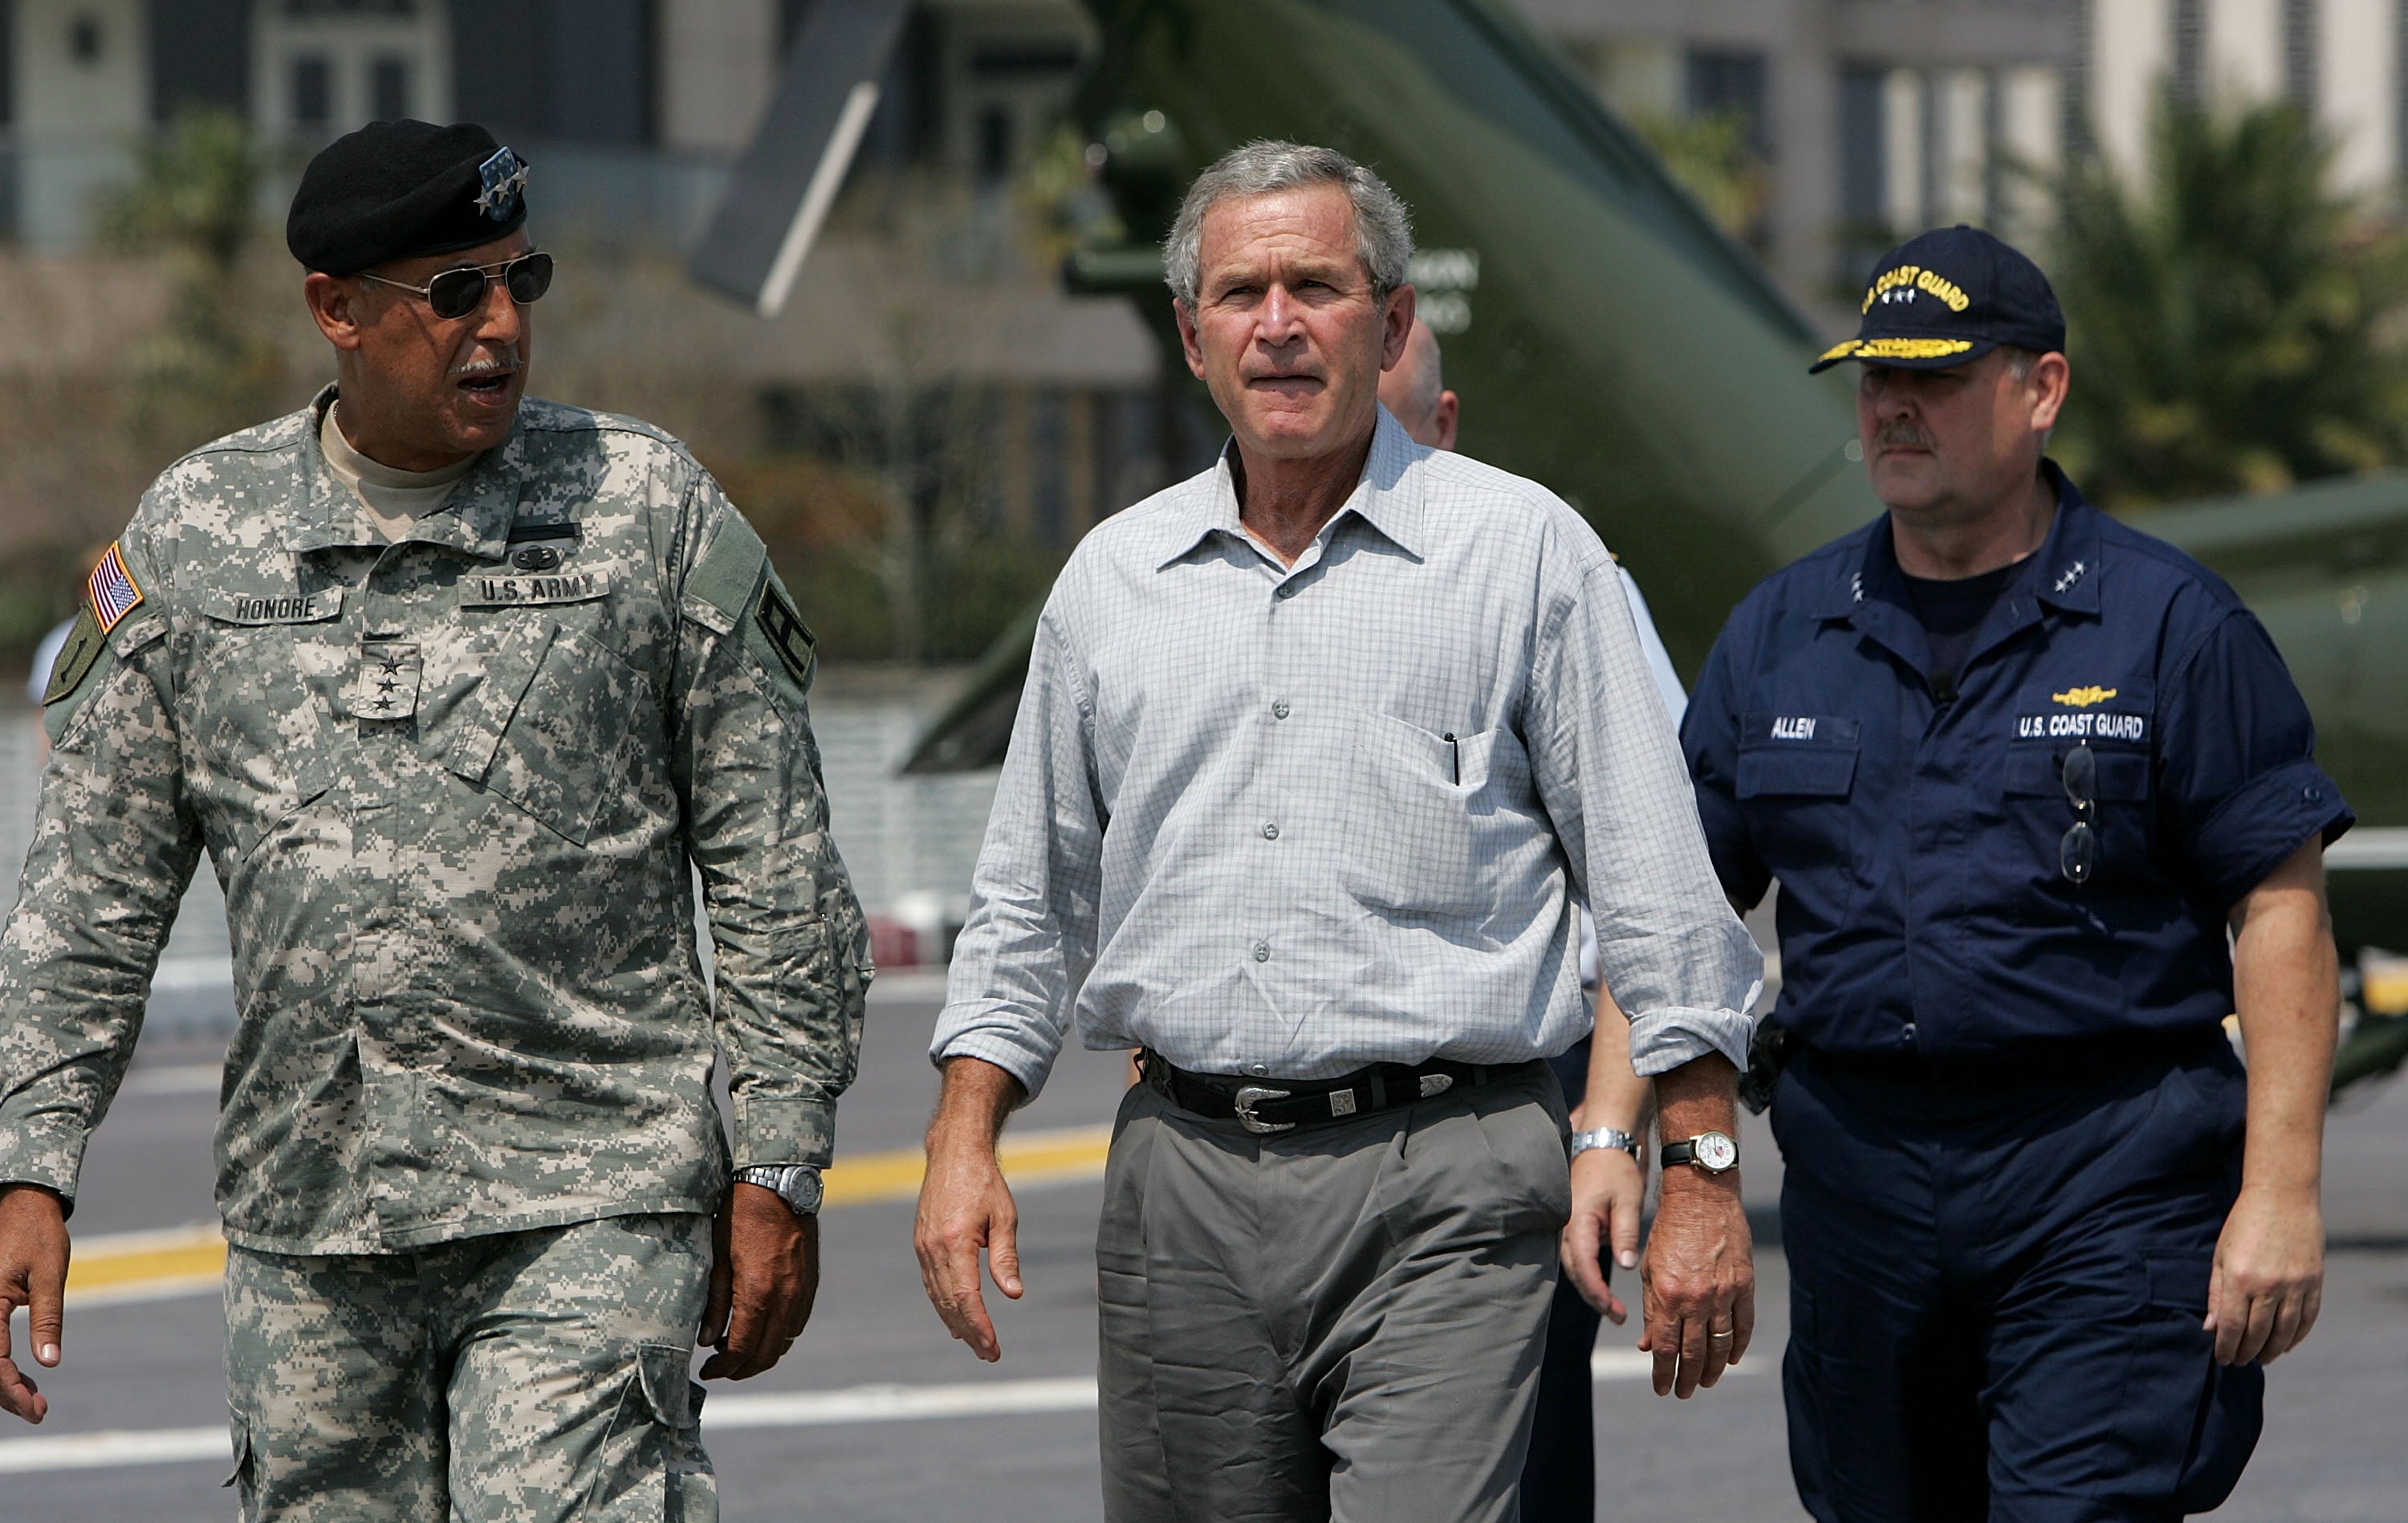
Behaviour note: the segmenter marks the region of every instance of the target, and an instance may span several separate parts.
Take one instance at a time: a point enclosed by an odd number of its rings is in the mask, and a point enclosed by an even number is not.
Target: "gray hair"
[[[1358,257],[1379,300],[1405,283],[1412,249],[1411,216],[1402,200],[1377,175],[1332,149],[1275,140],[1254,140],[1230,151],[1200,174],[1188,190],[1165,246],[1166,281],[1176,297],[1192,309],[1198,297],[1202,223],[1211,208],[1227,197],[1257,195],[1325,183],[1341,185],[1353,206]]]

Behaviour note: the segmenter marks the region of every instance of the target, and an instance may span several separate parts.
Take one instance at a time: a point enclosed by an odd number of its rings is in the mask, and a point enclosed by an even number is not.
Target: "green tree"
[[[1752,126],[1744,112],[1723,110],[1696,116],[1641,112],[1629,117],[1630,123],[1652,147],[1669,170],[1727,233],[1763,252],[1767,240],[1767,216],[1770,201],[1770,178],[1765,164],[1751,145]]]
[[[2331,148],[2311,122],[2287,102],[2221,113],[2167,94],[2157,108],[2148,160],[2134,182],[2094,156],[2075,160],[2057,178],[2053,279],[2065,310],[2075,380],[2055,448],[2088,491],[2112,507],[2250,490],[2276,490],[2298,480],[2376,468],[2408,456],[2408,371],[2385,329],[2408,296],[2408,268],[2398,236],[2366,223],[2350,201],[2328,189]]]
[[[137,146],[135,176],[101,198],[97,227],[105,243],[125,251],[160,256],[168,261],[176,286],[167,321],[134,357],[136,423],[163,447],[179,451],[254,421],[271,409],[282,376],[279,352],[249,318],[236,272],[253,233],[263,159],[242,116],[228,109],[192,108]]]

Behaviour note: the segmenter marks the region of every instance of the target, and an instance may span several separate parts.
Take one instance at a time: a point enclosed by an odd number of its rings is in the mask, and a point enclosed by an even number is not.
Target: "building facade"
[[[1963,220],[2022,235],[2034,230],[2044,178],[2067,151],[2095,151],[2136,173],[2145,159],[2151,113],[2162,90],[2233,103],[2284,96],[2299,102],[2333,137],[2337,187],[2389,210],[2408,136],[2402,0],[1515,0],[1532,22],[1562,41],[1612,103],[1637,118],[1737,112],[1771,180],[1760,244],[1784,285],[1810,304],[1856,285],[1868,262],[1902,233]]]
[[[2333,136],[2338,186],[2386,209],[2408,155],[2408,0],[1505,0],[1557,42],[1611,103],[1642,123],[1707,117],[1735,121],[1763,190],[1747,236],[1791,295],[1813,309],[1842,299],[1878,251],[1906,231],[1961,220],[2020,236],[2036,230],[2046,173],[2069,151],[2097,151],[2135,169],[2144,159],[2151,109],[2162,88],[2229,100],[2297,99]],[[95,190],[124,173],[137,137],[192,102],[240,111],[284,156],[261,208],[274,210],[308,151],[368,119],[401,115],[483,121],[538,164],[549,229],[577,225],[680,248],[697,236],[775,89],[783,57],[813,0],[0,0],[0,235],[34,251],[70,251],[87,241]],[[892,65],[861,162],[916,170],[973,198],[1001,190],[1053,133],[1096,39],[1077,0],[924,0]]]

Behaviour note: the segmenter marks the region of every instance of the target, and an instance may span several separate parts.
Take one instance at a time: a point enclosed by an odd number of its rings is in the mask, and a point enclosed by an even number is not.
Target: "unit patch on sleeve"
[[[815,639],[773,576],[764,576],[756,608],[756,622],[777,657],[798,686],[809,688],[814,662]]]
[[[107,648],[106,633],[89,604],[82,608],[54,662],[42,700],[45,708],[73,694]]]

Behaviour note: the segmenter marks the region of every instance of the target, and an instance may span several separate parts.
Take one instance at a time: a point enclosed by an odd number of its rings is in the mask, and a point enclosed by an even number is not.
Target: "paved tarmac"
[[[1004,1362],[985,1368],[948,1340],[922,1298],[909,1244],[911,1205],[899,1198],[833,1208],[825,1220],[826,1267],[818,1317],[784,1365],[744,1387],[715,1386],[714,1401],[750,1425],[711,1430],[728,1518],[1067,1520],[1097,1517],[1094,1415],[1082,1393],[1094,1372],[1092,1233],[1100,1190],[1090,1168],[1023,1190],[1026,1300],[999,1308]],[[2273,1369],[2268,1436],[2240,1494],[2219,1517],[2392,1523],[2408,1515],[2408,1458],[2401,1415],[2408,1369],[2408,1087],[2397,1085],[2349,1104],[2333,1124],[2330,1221],[2336,1242],[2324,1324],[2307,1349]],[[42,1378],[56,1405],[44,1428],[0,1432],[0,1516],[20,1523],[222,1518],[231,1514],[222,1446],[195,1458],[156,1463],[163,1435],[200,1435],[222,1421],[218,1298],[205,1292],[69,1309],[65,1367]],[[1765,1294],[1758,1353],[1720,1388],[1685,1406],[1652,1397],[1627,1353],[1631,1333],[1607,1329],[1597,1392],[1602,1517],[1756,1522],[1800,1517],[1787,1483],[1776,1357],[1786,1333],[1779,1248],[1768,1243],[1758,1260]],[[84,1240],[209,1218],[208,1047],[166,1042],[145,1046],[127,1093],[92,1148],[76,1228]],[[921,1053],[936,1010],[926,981],[896,978],[872,1006],[862,1081],[842,1109],[838,1134],[843,1155],[884,1154],[916,1142],[934,1087]],[[1050,1131],[1108,1121],[1121,1086],[1118,1056],[1074,1052],[1013,1131]],[[12,1444],[108,1430],[132,1434],[115,1462],[79,1469],[18,1469]],[[1750,1136],[1751,1191],[1768,1204],[1778,1191],[1769,1138]],[[757,1397],[835,1391],[833,1402],[767,1409]]]

